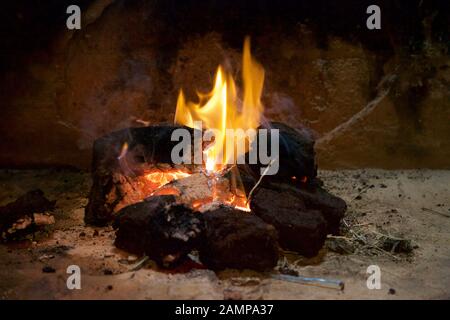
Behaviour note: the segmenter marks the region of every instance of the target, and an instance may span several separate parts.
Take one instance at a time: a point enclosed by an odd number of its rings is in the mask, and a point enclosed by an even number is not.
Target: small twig
[[[388,255],[396,260],[399,260],[400,258],[390,253],[375,245],[370,243],[361,235],[352,230],[348,223],[347,223],[345,219],[342,220],[344,224],[348,229],[351,234],[357,239],[361,241],[366,247],[375,249],[384,254]]]
[[[339,280],[331,279],[317,278],[300,276],[296,276],[280,274],[275,274],[271,276],[274,279],[283,281],[299,283],[302,284],[318,286],[328,288],[337,289],[343,291],[345,285],[343,281]]]
[[[353,240],[353,239],[348,237],[342,236],[334,236],[329,234],[328,236],[327,234],[327,239],[340,239],[349,240]]]
[[[128,270],[131,271],[136,271],[142,268],[144,265],[149,259],[149,257],[148,256],[144,256],[141,260],[136,263],[133,267]]]
[[[94,135],[86,130],[84,130],[79,128],[75,125],[71,123],[66,121],[58,120],[56,123],[65,127],[72,130],[77,131],[86,135],[93,139],[95,138]]]
[[[366,239],[361,235],[352,230],[352,229],[346,221],[344,218],[343,220],[342,220],[344,224],[348,229],[351,234],[353,234],[353,236],[362,242],[362,243],[367,245],[368,244]]]
[[[373,223],[361,223],[352,225],[354,227],[359,227],[371,225]]]
[[[373,248],[376,249],[380,252],[388,255],[396,260],[400,260],[400,258],[385,250],[384,250],[381,248],[375,245],[369,245]]]
[[[272,164],[275,160],[276,159],[272,159],[264,171],[261,175],[258,181],[257,182],[250,191],[248,197],[247,196],[246,206],[250,201],[254,191],[258,186],[261,182],[263,178],[266,174],[270,168]]]
[[[393,84],[397,77],[397,74],[390,74],[383,77],[377,86],[377,96],[359,111],[350,118],[322,136],[322,137],[316,140],[316,148],[323,148],[324,144],[328,143],[336,137],[346,131],[350,128],[356,123],[363,119],[373,111],[377,106],[389,93]],[[397,71],[398,67],[397,65],[395,72]]]
[[[363,188],[361,190],[353,199],[351,199],[349,203],[351,203],[355,200],[360,196],[365,193],[369,188],[370,190],[370,185],[368,185]]]
[[[450,215],[447,214],[442,212],[437,211],[432,209],[426,208],[422,208],[423,211],[425,211],[440,215],[445,217],[450,218]]]
[[[369,232],[371,232],[380,236],[383,237],[394,240],[399,241],[404,241],[408,239],[400,238],[396,237],[389,234],[380,233],[380,232],[373,230],[369,230]]]

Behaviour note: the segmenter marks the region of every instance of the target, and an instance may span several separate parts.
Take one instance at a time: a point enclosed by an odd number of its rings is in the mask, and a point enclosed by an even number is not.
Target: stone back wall
[[[325,3],[306,1],[284,1],[280,7],[272,7],[271,1],[216,1],[200,7],[193,1],[125,1],[99,0],[80,4],[83,9],[82,29],[78,31],[65,30],[65,7],[58,1],[63,13],[44,33],[43,40],[36,41],[30,26],[44,24],[33,10],[26,12],[24,3],[10,8],[14,15],[7,23],[19,25],[16,29],[1,27],[9,46],[2,49],[0,105],[3,112],[0,118],[0,167],[71,166],[83,169],[89,168],[94,138],[120,128],[173,121],[177,92],[182,87],[191,98],[197,89],[205,91],[210,89],[213,76],[218,64],[223,62],[239,77],[243,39],[246,34],[251,34],[253,54],[267,70],[263,100],[267,119],[282,121],[297,129],[310,128],[316,133],[319,165],[323,168],[358,168],[367,167],[390,168],[450,168],[450,66],[448,34],[442,26],[443,11],[431,1],[423,8],[419,1],[396,6],[396,1],[385,1],[386,29],[369,33],[365,28],[365,15],[358,15],[351,10],[364,13],[364,2],[351,1],[327,11]],[[409,15],[399,14],[410,9]],[[27,48],[22,43],[31,43]]]

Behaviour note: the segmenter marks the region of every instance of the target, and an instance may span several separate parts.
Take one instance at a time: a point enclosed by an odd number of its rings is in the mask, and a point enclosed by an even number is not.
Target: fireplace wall
[[[378,1],[382,11],[382,31],[368,31],[365,26],[367,1],[349,1],[332,4],[327,1],[236,1],[207,1],[200,6],[198,1],[126,1],[99,0],[77,2],[83,9],[82,30],[69,32],[65,27],[65,7],[78,1],[50,1],[38,4],[21,1],[10,2],[2,13],[2,36],[5,40],[1,48],[0,99],[2,114],[0,118],[0,167],[20,167],[56,165],[89,168],[93,139],[111,131],[145,123],[172,122],[178,90],[183,87],[191,97],[196,89],[208,90],[217,65],[224,61],[238,75],[243,39],[248,33],[252,38],[252,52],[267,70],[263,100],[267,118],[282,121],[295,128],[310,127],[316,132],[318,159],[320,168],[351,168],[368,167],[391,168],[450,168],[450,68],[448,26],[450,8],[447,1]]]

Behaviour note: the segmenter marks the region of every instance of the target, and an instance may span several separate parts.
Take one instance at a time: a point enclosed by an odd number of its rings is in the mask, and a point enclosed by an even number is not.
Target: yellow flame
[[[202,121],[202,125],[203,129],[211,129],[215,130],[214,140],[204,152],[206,169],[210,172],[222,169],[226,163],[234,163],[240,155],[233,152],[227,152],[226,143],[226,130],[229,129],[255,129],[260,125],[260,121],[263,110],[263,106],[260,99],[262,92],[264,80],[264,70],[262,66],[252,58],[250,51],[250,41],[247,37],[244,42],[242,69],[243,91],[242,100],[238,98],[235,82],[231,75],[226,72],[222,66],[218,67],[215,77],[214,85],[212,91],[206,94],[199,94],[199,103],[187,102],[181,89],[178,98],[175,116],[175,123],[185,125],[192,128],[195,127],[194,121]],[[253,141],[246,141],[244,152],[248,151],[248,144]],[[238,138],[234,142],[235,146],[239,143]]]
[[[150,182],[156,185],[155,189],[160,187],[174,180],[176,180],[190,176],[190,173],[179,170],[175,170],[173,171],[164,172],[160,171],[156,171],[145,174],[145,178]]]

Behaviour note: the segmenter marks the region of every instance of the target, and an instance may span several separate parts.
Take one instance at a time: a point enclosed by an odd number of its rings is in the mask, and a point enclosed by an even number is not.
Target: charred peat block
[[[189,208],[183,205],[177,204],[175,196],[153,196],[142,202],[128,206],[119,211],[113,226],[117,228],[115,244],[118,248],[140,255],[145,254],[164,267],[172,267],[182,262],[192,250],[200,250],[200,261],[211,269],[218,270],[227,268],[263,270],[274,268],[278,260],[278,254],[277,233],[273,226],[267,224],[258,217],[229,207],[221,206],[213,210],[202,213],[194,212]]]
[[[251,202],[251,208],[254,213],[266,222],[274,226],[278,232],[279,238],[280,246],[285,249],[297,252],[307,257],[314,256],[322,247],[325,241],[327,233],[327,223],[320,211],[307,209],[302,199],[297,193],[287,190],[260,188],[254,196]]]
[[[277,233],[275,229],[272,225],[266,223],[256,216],[230,207],[221,206],[219,208],[203,213],[205,224],[205,229],[204,242],[200,249],[200,260],[207,266],[212,269],[217,270],[228,268],[242,269],[265,270],[271,269],[277,264],[278,258],[278,250]]]
[[[306,129],[299,131],[277,122],[269,122],[264,128],[273,128],[279,130],[280,145],[279,154],[279,170],[277,174],[264,176],[255,191],[250,203],[252,212],[277,229],[279,236],[279,241],[282,248],[294,251],[306,256],[314,256],[324,244],[327,234],[339,234],[340,223],[345,214],[347,207],[345,201],[331,194],[323,188],[321,182],[317,177],[317,166],[315,161],[314,142],[312,134]],[[247,189],[254,184],[261,176],[261,165],[238,166]]]
[[[98,139],[94,142],[93,152],[92,175],[93,183],[89,196],[89,200],[85,212],[85,223],[93,225],[104,226],[113,221],[117,210],[131,203],[126,197],[133,197],[134,193],[136,199],[141,200],[146,197],[140,189],[135,187],[143,173],[143,169],[154,167],[160,164],[172,165],[171,154],[172,148],[179,142],[171,141],[172,132],[181,127],[172,125],[158,125],[154,126],[131,128],[113,132]],[[182,127],[190,131],[193,129],[186,127]],[[126,149],[124,153],[124,146],[128,146]]]
[[[177,204],[174,196],[169,195],[165,196],[157,196],[151,197],[141,202],[126,207],[120,210],[113,225],[117,229],[116,236],[115,245],[119,248],[138,255],[145,254],[159,264],[165,267],[169,267],[174,266],[180,262],[186,257],[188,253],[197,248],[200,244],[203,233],[203,218],[201,214],[196,214],[189,208],[181,204]]]
[[[314,140],[311,132],[305,128],[300,132],[280,122],[270,122],[265,125],[259,127],[258,129],[268,129],[267,140],[268,145],[266,150],[271,151],[271,133],[270,129],[279,129],[279,167],[278,172],[274,175],[268,175],[264,177],[263,182],[284,181],[289,181],[294,177],[300,180],[303,176],[312,181],[317,175],[317,166],[315,162]],[[257,164],[249,164],[248,166],[255,177],[259,178],[261,174],[260,168],[267,165]],[[257,134],[256,145],[257,149],[260,145],[259,136]],[[248,158],[246,163],[249,163]]]

